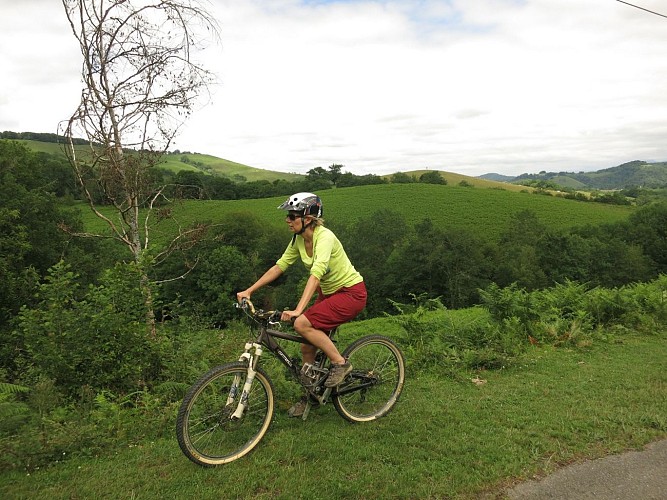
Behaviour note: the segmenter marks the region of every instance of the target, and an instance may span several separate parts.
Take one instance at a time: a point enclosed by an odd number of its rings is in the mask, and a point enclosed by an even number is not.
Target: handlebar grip
[[[251,314],[255,314],[255,309],[253,303],[247,298],[243,298],[241,302],[241,307],[243,308],[247,308],[250,310]]]

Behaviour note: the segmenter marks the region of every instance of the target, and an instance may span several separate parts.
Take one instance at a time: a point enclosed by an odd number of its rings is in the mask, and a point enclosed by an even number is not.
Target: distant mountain
[[[667,162],[649,163],[642,161],[634,161],[622,165],[586,174],[581,174],[579,180],[595,188],[602,189],[617,189],[632,186],[637,186],[649,188],[663,187],[667,186]]]
[[[622,189],[634,186],[649,188],[667,187],[667,162],[659,162],[651,163],[637,160],[617,166],[593,172],[541,172],[537,174],[523,174],[513,178],[493,173],[480,176],[481,178],[517,184],[529,181],[548,181],[561,186],[576,189],[587,190],[600,189],[605,190]]]
[[[479,178],[498,182],[511,182],[516,178],[513,176],[507,176],[502,174],[494,173],[488,173],[477,177]]]

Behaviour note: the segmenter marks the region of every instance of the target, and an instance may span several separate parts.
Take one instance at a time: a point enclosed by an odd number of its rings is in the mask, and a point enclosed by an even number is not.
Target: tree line
[[[350,225],[344,223],[328,224],[339,236],[355,266],[365,278],[370,293],[365,317],[373,317],[391,311],[391,302],[408,303],[415,296],[438,298],[448,308],[466,308],[480,303],[480,291],[493,283],[503,287],[513,284],[529,291],[540,289],[568,281],[577,281],[592,287],[616,287],[652,279],[667,271],[667,203],[641,207],[626,222],[561,230],[547,228],[532,211],[516,213],[498,239],[490,239],[463,229],[447,229],[438,227],[427,217],[413,226],[408,225],[402,215],[390,209],[381,209]],[[218,242],[203,243],[185,262],[199,261],[186,279],[164,285],[162,292],[166,302],[175,302],[213,323],[222,324],[236,316],[230,307],[235,292],[255,280],[283,251],[288,239],[280,230],[267,230],[251,213],[234,213],[223,220]],[[257,297],[269,307],[284,307],[298,300],[299,282],[307,277],[295,268],[276,285],[257,293]],[[166,277],[183,271],[182,264],[173,261],[160,271]]]
[[[265,180],[247,181],[238,174],[232,178],[222,175],[202,171],[182,170],[175,173],[165,169],[155,168],[155,182],[169,185],[166,194],[184,199],[200,199],[219,200],[252,199],[281,196],[286,196],[295,192],[313,192],[326,189],[393,183],[425,183],[446,185],[447,181],[438,171],[430,171],[417,176],[398,172],[386,178],[372,174],[360,175],[342,171],[344,165],[332,164],[328,168],[318,167],[309,170],[302,180],[292,181],[281,179],[271,181]]]
[[[42,142],[62,144],[64,143],[64,138],[58,134],[52,133],[24,132],[2,131],[0,134],[0,139],[17,140],[30,140]],[[89,141],[80,138],[73,139],[74,144],[81,145],[87,145]]]

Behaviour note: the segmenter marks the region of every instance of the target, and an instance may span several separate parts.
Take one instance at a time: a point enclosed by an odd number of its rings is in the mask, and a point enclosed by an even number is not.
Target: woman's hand
[[[287,310],[282,312],[281,317],[281,321],[287,321],[294,322],[302,313],[295,310]]]
[[[244,290],[244,291],[239,292],[236,294],[238,303],[242,303],[243,299],[245,299],[250,300],[251,294],[248,290]]]

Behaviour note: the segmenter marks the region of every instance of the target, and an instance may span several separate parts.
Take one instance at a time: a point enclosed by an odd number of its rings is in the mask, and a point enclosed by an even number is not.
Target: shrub
[[[605,328],[645,329],[652,329],[667,322],[667,277],[663,275],[650,283],[643,283],[610,289],[598,288],[589,289],[586,285],[568,281],[550,288],[529,293],[514,284],[503,289],[494,284],[480,291],[484,305],[496,326],[502,330],[534,343],[585,345],[589,343],[591,335]]]
[[[402,327],[404,334],[399,340],[411,370],[434,371],[458,377],[457,371],[461,369],[499,368],[509,363],[518,352],[518,342],[505,332],[490,323],[488,314],[480,308],[452,311],[445,310],[442,306],[436,307],[432,299],[412,309],[400,304],[393,304],[402,311],[411,310],[398,316],[392,316],[391,320]]]
[[[143,316],[143,298],[138,288],[138,271],[134,266],[120,264],[104,273],[99,286],[92,286],[82,294],[76,282],[77,276],[62,262],[51,269],[45,283],[40,286],[37,305],[32,309],[24,308],[20,313],[14,335],[18,343],[23,343],[25,350],[24,365],[31,368],[34,377],[42,375],[53,380],[57,386],[69,394],[76,394],[82,386],[88,386],[96,390],[106,389],[123,392],[141,387],[154,377],[159,363],[159,342],[148,338]]]

